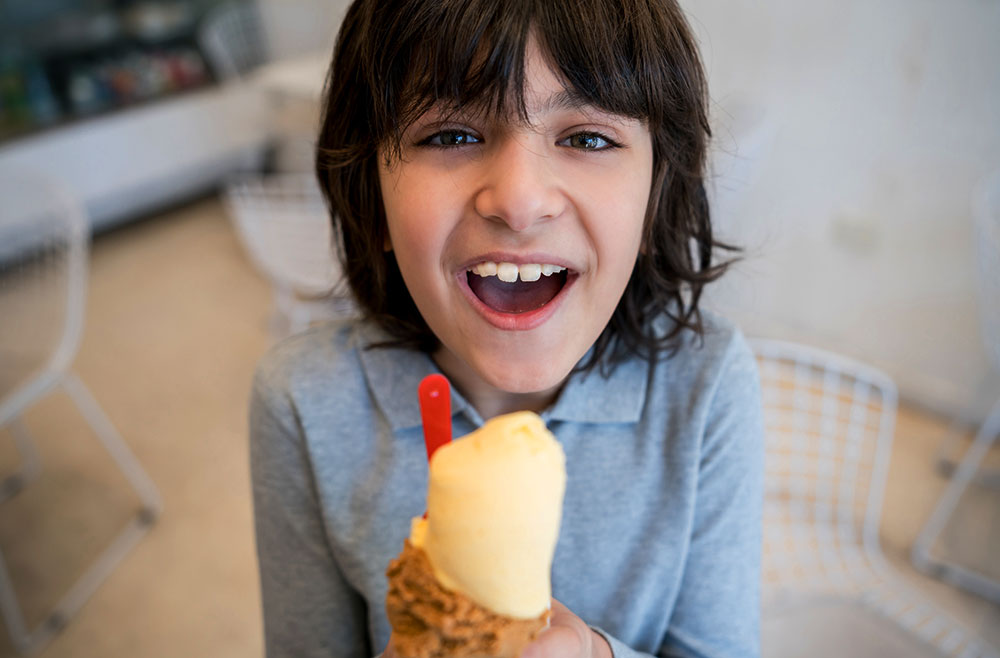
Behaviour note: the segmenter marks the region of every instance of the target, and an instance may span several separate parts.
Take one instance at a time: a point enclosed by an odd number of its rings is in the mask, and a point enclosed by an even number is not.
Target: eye
[[[422,145],[441,147],[455,147],[470,144],[478,143],[482,140],[468,132],[457,130],[444,130],[435,133],[424,139],[419,143]]]
[[[571,135],[560,143],[562,143],[576,149],[598,151],[620,146],[609,138],[597,133],[586,132],[582,132]]]

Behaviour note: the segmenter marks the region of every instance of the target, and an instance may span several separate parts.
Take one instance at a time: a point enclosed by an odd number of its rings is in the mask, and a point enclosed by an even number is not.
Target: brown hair
[[[439,344],[410,297],[393,255],[382,250],[388,233],[378,178],[379,151],[394,158],[406,128],[431,106],[442,102],[454,108],[474,106],[495,117],[515,112],[523,119],[527,114],[524,100],[525,46],[533,34],[566,87],[594,107],[645,121],[653,138],[653,175],[641,250],[623,296],[582,369],[604,361],[612,365],[632,353],[651,359],[675,346],[675,339],[687,328],[700,336],[703,331],[698,305],[703,286],[721,275],[729,264],[713,263],[713,249],[734,249],[714,239],[703,181],[710,132],[707,114],[707,88],[697,48],[681,9],[671,0],[356,0],[347,11],[337,42],[327,82],[316,160],[317,175],[342,240],[340,248],[346,279],[361,310],[403,344],[430,351]],[[656,328],[654,320],[665,315],[671,322],[665,330]]]

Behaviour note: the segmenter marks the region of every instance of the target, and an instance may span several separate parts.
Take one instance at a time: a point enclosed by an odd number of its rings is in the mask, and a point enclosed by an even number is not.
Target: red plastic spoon
[[[429,463],[436,450],[450,442],[452,437],[450,402],[450,387],[448,381],[442,374],[432,374],[425,377],[418,386],[418,391],[427,457]],[[425,510],[423,518],[428,518]]]
[[[418,391],[428,463],[436,450],[451,441],[452,437],[450,401],[450,388],[448,380],[442,374],[432,374],[425,377],[419,385]]]

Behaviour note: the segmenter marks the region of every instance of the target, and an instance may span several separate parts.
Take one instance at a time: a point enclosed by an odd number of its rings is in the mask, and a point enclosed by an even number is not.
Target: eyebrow
[[[624,124],[634,120],[643,121],[641,118],[619,113],[600,107],[577,90],[565,87],[562,91],[552,94],[539,105],[535,112],[538,115],[548,114],[560,111],[578,111],[591,115],[593,119],[600,121],[609,121]]]
[[[596,110],[600,110],[584,97],[577,91],[573,89],[565,89],[552,95],[548,98],[537,109],[537,113],[541,114],[545,114],[560,110],[574,110],[589,107]]]
[[[534,114],[548,114],[563,110],[571,110],[590,109],[597,112],[607,113],[595,105],[575,89],[565,88],[560,91],[552,94],[548,97],[537,108],[525,107],[530,110],[534,109]],[[486,109],[486,103],[474,102],[465,108],[452,108],[459,113],[464,109],[476,114]]]

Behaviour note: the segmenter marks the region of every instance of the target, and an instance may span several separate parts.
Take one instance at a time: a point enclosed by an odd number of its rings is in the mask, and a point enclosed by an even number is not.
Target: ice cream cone
[[[389,564],[386,609],[393,631],[393,647],[400,658],[515,658],[549,623],[551,594],[550,571],[559,527],[565,482],[565,458],[561,447],[536,414],[524,412],[494,418],[477,431],[437,450],[431,460],[427,518],[415,518],[401,554]]]

